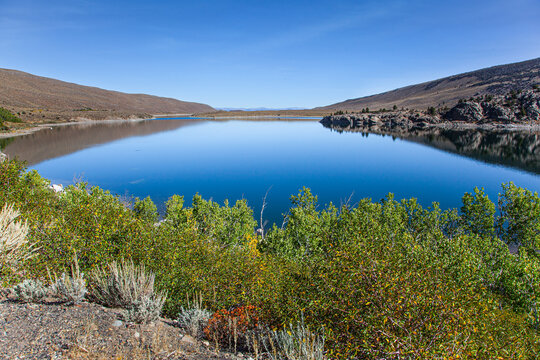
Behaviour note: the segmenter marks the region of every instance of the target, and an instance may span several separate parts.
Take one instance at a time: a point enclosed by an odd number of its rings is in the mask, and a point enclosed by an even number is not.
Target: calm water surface
[[[199,193],[205,198],[220,202],[246,198],[258,218],[263,196],[269,190],[265,218],[281,225],[282,215],[290,207],[289,196],[305,186],[318,195],[321,207],[330,202],[338,205],[352,196],[353,203],[366,196],[378,201],[391,191],[398,198],[416,197],[425,206],[436,200],[443,208],[460,207],[463,193],[473,190],[475,186],[484,187],[492,199],[496,199],[501,183],[510,181],[534,191],[540,190],[540,177],[535,167],[540,161],[528,158],[528,164],[510,163],[496,157],[505,157],[499,153],[473,157],[461,155],[447,144],[439,146],[383,135],[340,132],[325,128],[315,120],[304,121],[214,121],[186,119],[171,119],[130,122],[115,122],[81,126],[60,127],[4,142],[4,153],[28,160],[31,167],[54,183],[71,184],[76,179],[82,179],[117,194],[144,197],[150,195],[159,207],[173,194],[185,195],[188,204],[194,194]]]

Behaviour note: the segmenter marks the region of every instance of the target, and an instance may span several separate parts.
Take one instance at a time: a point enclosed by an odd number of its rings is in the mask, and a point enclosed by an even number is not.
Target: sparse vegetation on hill
[[[6,122],[19,123],[21,122],[21,119],[13,114],[8,110],[2,107],[0,107],[0,130],[7,130],[7,128],[4,123]]]
[[[44,121],[68,121],[79,118],[96,119],[111,119],[137,117],[147,118],[154,114],[188,114],[215,111],[212,107],[204,104],[182,101],[175,99],[142,94],[130,94],[74,84],[8,69],[0,69],[0,106],[8,107],[20,113],[19,117],[26,122],[37,123]]]
[[[2,107],[0,107],[0,121],[5,122],[21,122],[21,119],[13,114],[8,110]]]
[[[28,242],[35,245],[35,256],[15,266],[2,267],[2,284],[9,287],[27,278],[47,282],[49,272],[59,274],[71,270],[75,253],[82,273],[95,273],[96,269],[114,269],[113,262],[128,261],[155,274],[155,290],[168,294],[162,313],[173,320],[181,316],[188,325],[191,314],[203,314],[193,325],[211,342],[232,350],[251,351],[254,357],[287,358],[286,349],[300,353],[302,343],[313,344],[312,358],[320,358],[318,348],[323,343],[324,359],[423,358],[507,359],[534,358],[540,351],[540,323],[538,304],[540,293],[540,199],[538,195],[509,183],[504,185],[496,205],[479,188],[464,195],[462,209],[442,211],[437,204],[424,209],[414,199],[398,201],[389,195],[378,203],[365,198],[354,207],[329,205],[320,209],[315,195],[305,188],[291,198],[291,209],[283,227],[274,226],[261,236],[254,229],[253,213],[244,200],[222,206],[195,196],[192,207],[185,207],[181,196],[169,200],[165,221],[155,224],[151,205],[138,214],[126,206],[116,197],[101,189],[80,184],[57,194],[48,188],[48,182],[16,160],[0,163],[0,206],[10,204],[21,212],[20,219],[28,224]],[[199,309],[206,309],[209,313],[191,311],[190,300],[196,294],[200,300]],[[95,280],[87,276],[90,293]],[[519,250],[513,254],[508,248],[513,243]],[[272,347],[269,340],[280,343]]]
[[[401,108],[408,108],[418,110],[424,110],[430,107],[454,106],[458,100],[487,95],[503,95],[513,90],[517,91],[529,89],[540,84],[540,58],[522,62],[491,67],[405,87],[379,94],[348,100],[338,103],[314,109],[332,111],[338,110],[359,111],[366,107],[373,109],[393,108],[394,106]]]

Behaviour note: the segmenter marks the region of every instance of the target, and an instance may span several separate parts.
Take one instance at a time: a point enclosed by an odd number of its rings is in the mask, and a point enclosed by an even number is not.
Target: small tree
[[[495,231],[494,222],[495,224],[495,205],[484,192],[484,189],[475,188],[473,194],[465,193],[462,199],[463,205],[461,208],[461,223],[466,231],[483,236],[493,236]]]
[[[497,222],[497,230],[500,237],[508,244],[517,244],[530,249],[536,250],[540,248],[540,199],[537,193],[533,193],[526,189],[518,187],[511,182],[502,185],[503,189],[503,193],[499,195],[499,208],[500,216]]]
[[[184,196],[174,195],[166,202],[166,219],[172,221],[173,225],[177,226],[186,220],[185,212],[183,207],[184,201]]]
[[[142,200],[136,198],[133,210],[139,217],[145,220],[152,222],[156,222],[159,217],[157,212],[157,208],[149,196]]]

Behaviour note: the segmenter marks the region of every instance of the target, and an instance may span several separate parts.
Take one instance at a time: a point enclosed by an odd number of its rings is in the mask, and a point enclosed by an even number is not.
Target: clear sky
[[[130,0],[0,0],[0,66],[81,84],[133,93],[144,93],[206,103],[216,107],[315,107],[489,66],[540,57],[540,0],[380,0],[376,1],[302,0],[193,0],[189,1],[157,0],[152,1]]]

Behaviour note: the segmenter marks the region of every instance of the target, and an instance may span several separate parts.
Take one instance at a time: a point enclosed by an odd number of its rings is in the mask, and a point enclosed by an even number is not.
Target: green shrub
[[[312,194],[310,190],[304,187],[298,194],[291,196],[292,207],[285,219],[286,227],[280,229],[275,225],[271,232],[269,232],[260,246],[263,251],[290,257],[302,257],[307,258],[323,254],[327,248],[329,244],[324,241],[326,231],[330,230],[338,222],[338,210],[331,204],[322,212],[317,211],[317,197]]]
[[[133,207],[134,212],[142,219],[153,223],[158,222],[159,216],[157,212],[157,208],[149,196],[142,200],[136,198],[135,203]]]
[[[534,251],[540,248],[540,199],[537,194],[525,189],[516,186],[511,182],[507,184],[503,184],[503,192],[499,197],[499,206],[500,216],[497,222],[497,228],[499,236],[508,244],[516,244],[530,250]]]
[[[187,216],[185,211],[183,207],[184,201],[184,196],[174,195],[166,202],[166,220],[171,221],[174,226],[179,226],[187,221]]]
[[[192,207],[184,207],[183,198],[174,196],[168,201],[166,220],[159,226],[143,219],[108,192],[83,184],[67,187],[64,193],[56,194],[47,187],[48,182],[16,161],[0,163],[0,206],[10,203],[21,212],[20,219],[28,224],[28,240],[36,245],[36,256],[22,263],[25,275],[43,279],[48,269],[57,274],[70,269],[73,252],[77,254],[82,273],[101,275],[90,278],[89,289],[102,279],[103,298],[102,302],[121,303],[115,294],[132,292],[119,290],[121,275],[111,275],[108,264],[125,260],[133,266],[142,266],[155,274],[155,291],[168,293],[163,309],[166,315],[176,318],[182,309],[190,308],[185,296],[197,292],[206,300],[205,305],[212,312],[243,307],[256,307],[260,323],[278,331],[300,321],[299,314],[305,313],[305,326],[311,329],[324,329],[326,358],[338,359],[359,358],[494,358],[533,358],[540,350],[538,307],[540,296],[540,260],[535,250],[538,246],[538,195],[510,184],[504,185],[499,200],[499,214],[494,213],[493,205],[481,189],[464,195],[460,214],[455,210],[442,211],[437,203],[424,209],[415,199],[396,201],[391,194],[378,203],[364,198],[354,207],[335,208],[332,204],[319,210],[316,197],[306,188],[291,198],[291,209],[283,227],[271,229],[263,239],[255,233],[256,221],[245,201],[221,205],[195,195]],[[144,291],[137,291],[142,296],[131,296],[125,318],[138,321],[155,317],[160,304]],[[519,243],[522,249],[514,255],[509,250],[507,243]],[[21,280],[16,273],[6,281],[11,284]]]
[[[467,231],[471,233],[490,237],[494,235],[495,231],[495,204],[489,200],[488,196],[484,193],[484,189],[474,188],[474,194],[466,193],[465,194],[462,199],[463,205],[461,209],[461,220],[463,228]]]
[[[252,209],[248,207],[246,200],[238,200],[234,206],[230,206],[227,199],[222,206],[210,200],[205,200],[198,194],[193,197],[191,213],[198,229],[203,236],[214,239],[220,243],[228,245],[245,243],[247,235],[252,235],[257,224],[253,217],[253,213]]]
[[[23,121],[8,110],[2,107],[0,107],[0,126],[2,126],[2,123],[4,122],[8,122],[19,123]]]

